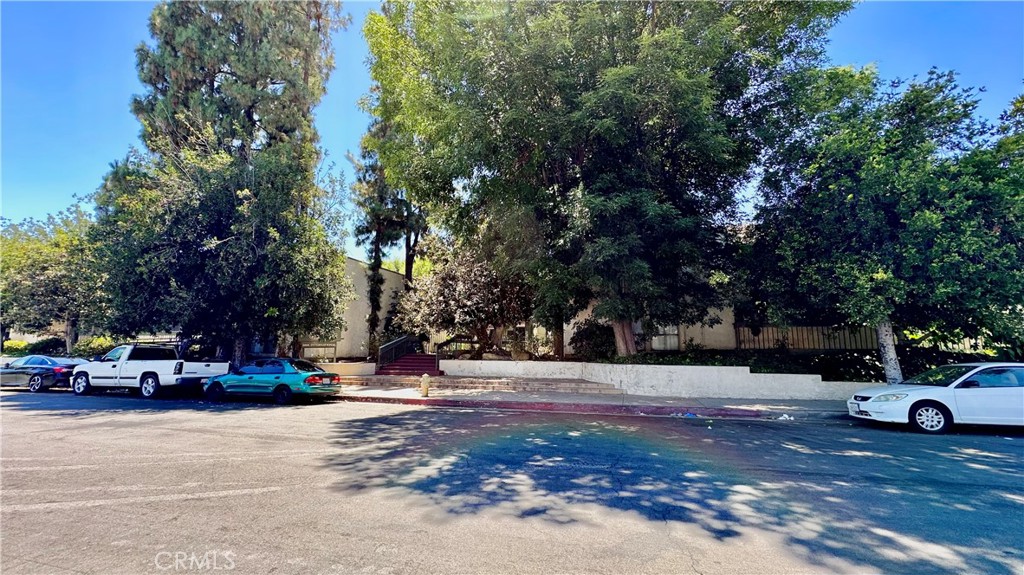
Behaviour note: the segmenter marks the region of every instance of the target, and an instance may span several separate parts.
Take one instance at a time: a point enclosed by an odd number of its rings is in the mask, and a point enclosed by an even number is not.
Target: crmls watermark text
[[[180,551],[173,552],[165,551],[157,553],[154,559],[155,564],[158,569],[171,572],[206,571],[227,571],[235,569],[235,553],[230,551],[210,550],[203,553]]]

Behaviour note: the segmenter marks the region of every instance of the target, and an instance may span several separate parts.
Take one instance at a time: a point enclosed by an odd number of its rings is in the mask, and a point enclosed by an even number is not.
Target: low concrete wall
[[[346,363],[320,363],[318,365],[328,372],[344,376],[373,375],[375,371],[375,364],[363,362],[348,362]]]
[[[672,366],[608,364],[573,362],[529,362],[505,361],[441,360],[441,368],[446,374],[455,376],[566,379],[581,379],[594,382],[611,384],[629,394],[639,395],[700,398],[818,400],[843,400],[851,396],[856,390],[872,386],[868,383],[846,382],[823,382],[820,376],[801,374],[753,374],[746,366]]]
[[[439,367],[446,375],[476,377],[506,377],[560,379],[584,379],[583,372],[585,363],[579,362],[551,362],[529,361],[485,360],[442,360]]]
[[[872,387],[876,387],[880,385],[884,385],[884,382],[841,382],[827,381],[823,382],[822,397],[811,397],[808,399],[835,399],[848,400],[857,391]]]
[[[734,398],[762,398],[747,367],[688,366],[623,365],[615,364],[588,364],[584,371],[584,379],[597,382],[612,384],[629,394],[661,396]]]

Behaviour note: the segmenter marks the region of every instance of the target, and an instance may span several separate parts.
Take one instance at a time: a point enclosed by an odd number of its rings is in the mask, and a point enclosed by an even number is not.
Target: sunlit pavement
[[[751,418],[768,419],[835,419],[848,417],[846,400],[754,400],[644,396],[627,394],[610,395],[600,394],[546,392],[519,392],[464,389],[429,389],[429,397],[423,397],[418,389],[406,387],[346,386],[336,400],[447,407],[500,409],[617,415],[643,415],[673,417]]]
[[[621,417],[350,403],[280,406],[242,401],[214,404],[188,399],[147,400],[119,395],[75,397],[68,393],[32,394],[0,393],[2,489],[0,507],[0,565],[5,573],[152,573],[224,571],[243,573],[951,573],[1021,574],[1024,562],[1024,434],[1018,430],[971,428],[936,437],[908,433],[901,428],[842,421],[816,422]]]

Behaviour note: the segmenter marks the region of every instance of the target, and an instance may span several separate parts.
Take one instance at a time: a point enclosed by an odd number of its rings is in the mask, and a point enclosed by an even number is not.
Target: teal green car
[[[305,360],[286,358],[254,360],[230,373],[211,377],[204,385],[204,394],[210,401],[220,401],[230,394],[272,397],[277,404],[290,404],[295,396],[322,397],[334,395],[339,391],[341,379],[339,375],[326,372],[318,366]]]

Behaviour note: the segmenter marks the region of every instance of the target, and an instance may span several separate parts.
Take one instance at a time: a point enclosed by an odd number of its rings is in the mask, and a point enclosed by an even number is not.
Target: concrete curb
[[[394,398],[363,396],[336,396],[339,401],[415,405],[439,407],[494,409],[614,415],[678,417],[698,417],[737,418],[764,418],[769,413],[757,410],[687,406],[624,405],[558,402],[547,402],[449,399],[433,398]]]

